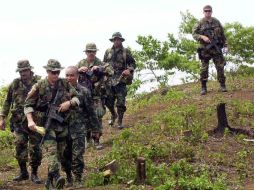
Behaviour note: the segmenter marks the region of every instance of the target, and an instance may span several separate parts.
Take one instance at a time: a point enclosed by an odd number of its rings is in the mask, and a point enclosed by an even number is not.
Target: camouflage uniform
[[[202,89],[206,91],[206,83],[208,79],[208,73],[209,63],[210,59],[212,59],[215,65],[217,72],[217,78],[221,85],[222,91],[226,90],[225,85],[225,79],[224,70],[225,62],[221,49],[222,48],[227,46],[226,39],[223,28],[220,22],[216,18],[212,17],[209,19],[204,18],[202,19],[194,26],[192,34],[194,39],[197,40],[201,44],[198,50],[199,57],[201,61],[202,64],[201,69],[200,78],[202,85]],[[207,36],[211,41],[211,44],[206,43],[201,39],[201,35]]]
[[[65,171],[67,175],[67,179],[69,183],[72,183],[71,170],[75,176],[76,181],[80,183],[83,172],[84,166],[84,162],[83,155],[85,151],[85,141],[88,124],[94,131],[99,131],[99,122],[93,107],[92,97],[88,89],[79,84],[75,87],[78,93],[78,97],[80,101],[80,105],[76,108],[71,110],[68,116],[69,130],[69,136],[67,142],[67,146],[65,150],[63,163],[62,164]],[[94,122],[90,122],[91,119]]]
[[[84,59],[80,61],[77,65],[78,68],[85,67],[89,68],[88,72],[86,73],[91,73],[91,69],[94,65],[99,67],[99,69],[95,71],[94,70],[91,76],[89,76],[89,74],[80,73],[79,82],[81,85],[87,87],[91,92],[93,101],[93,105],[96,113],[99,120],[100,127],[99,132],[101,137],[102,133],[102,119],[106,112],[106,109],[104,104],[106,96],[106,85],[109,76],[113,75],[113,68],[108,64],[101,62],[101,60],[96,57],[93,63],[88,63],[87,59]],[[86,50],[84,51],[96,51],[97,49],[95,44],[94,43],[90,43],[86,45]],[[88,139],[91,134],[91,129],[89,129],[88,132]],[[95,141],[99,141],[99,139],[94,139]],[[90,123],[88,127],[91,125]]]
[[[38,178],[37,178],[36,182],[32,179],[36,175],[37,177],[37,170],[41,163],[42,156],[42,152],[40,147],[41,135],[38,133],[32,131],[27,128],[27,121],[25,116],[23,112],[23,108],[24,104],[27,94],[30,90],[33,84],[34,84],[41,78],[38,76],[32,76],[31,78],[28,83],[19,78],[14,79],[10,85],[7,92],[7,96],[4,102],[0,115],[4,117],[8,116],[9,111],[11,112],[10,125],[11,131],[15,133],[16,157],[21,171],[21,175],[15,178],[14,181],[19,181],[29,177],[28,174],[26,164],[28,161],[28,151],[30,158],[29,164],[32,169],[32,173],[31,179],[36,183],[39,183]],[[20,72],[24,70],[33,68],[30,65],[28,60],[20,60],[18,64],[17,72]],[[29,144],[29,150],[28,147],[28,142]],[[32,70],[31,73],[33,75]]]
[[[59,78],[55,85],[53,87],[49,82],[47,78],[40,81],[31,88],[33,89],[29,92],[25,103],[24,110],[25,114],[33,113],[35,118],[36,118],[37,124],[44,126],[47,119],[46,114],[49,106],[54,100],[56,95],[59,91],[59,95],[56,104],[59,105],[64,102],[69,101],[73,102],[78,104],[79,102],[77,99],[77,93],[74,87],[71,86],[66,80]],[[58,181],[62,187],[64,184],[64,179],[60,177],[59,171],[60,169],[60,163],[63,158],[63,154],[66,144],[66,139],[68,132],[68,126],[67,122],[60,123],[56,120],[52,119],[52,121],[49,130],[46,135],[44,144],[46,151],[46,158],[48,162],[48,178],[45,184],[47,190],[53,182],[55,178],[57,187]],[[48,71],[59,71],[63,69],[58,61],[51,58],[48,62],[47,66],[43,67]],[[62,113],[58,114],[64,118],[66,118],[67,112]]]
[[[122,121],[126,108],[125,104],[126,102],[127,90],[125,77],[123,77],[122,72],[127,69],[129,69],[133,76],[134,68],[135,70],[136,66],[135,61],[131,54],[131,52],[127,49],[122,46],[119,48],[115,48],[114,46],[111,48],[107,49],[104,55],[103,63],[104,62],[109,64],[113,67],[114,71],[114,75],[111,78],[112,82],[111,82],[109,90],[110,90],[105,103],[112,115],[112,125],[118,114],[118,125],[121,129],[122,125]],[[113,37],[109,40],[112,41],[116,38],[120,38],[122,42],[125,40],[119,32],[115,32],[112,36]],[[117,113],[116,115],[114,108],[115,102],[116,100]]]

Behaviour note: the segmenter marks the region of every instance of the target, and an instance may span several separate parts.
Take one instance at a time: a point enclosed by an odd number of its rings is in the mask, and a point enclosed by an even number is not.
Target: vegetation
[[[94,157],[92,162],[87,163],[88,172],[85,182],[87,188],[103,186],[103,189],[119,189],[125,186],[129,189],[184,190],[207,190],[244,189],[245,185],[254,178],[253,167],[254,163],[253,144],[242,140],[249,137],[242,135],[233,135],[227,129],[223,137],[219,138],[208,133],[217,126],[217,120],[216,105],[222,102],[226,103],[228,122],[233,127],[250,130],[254,130],[254,104],[253,100],[254,94],[254,70],[244,63],[252,64],[254,55],[253,49],[254,27],[244,27],[238,23],[225,24],[225,31],[229,42],[230,52],[227,56],[228,61],[237,66],[226,72],[227,78],[228,93],[217,93],[217,83],[213,81],[208,83],[209,93],[205,96],[199,96],[200,85],[195,82],[167,88],[167,81],[175,68],[189,74],[185,81],[198,79],[199,65],[195,50],[198,44],[190,38],[191,28],[197,20],[188,12],[182,14],[182,21],[179,27],[179,38],[170,33],[167,41],[161,42],[151,36],[139,36],[137,41],[142,47],[142,51],[133,51],[138,64],[137,78],[129,88],[129,93],[136,96],[129,100],[127,116],[130,120],[128,124],[133,127],[124,129],[118,137],[113,137],[107,143],[112,146],[109,151],[105,151],[102,156]],[[8,130],[0,133],[0,154],[5,156],[0,156],[0,171],[12,170],[16,164],[13,156],[14,150],[14,137]],[[153,92],[136,95],[135,92],[143,82],[140,78],[143,69],[149,70],[154,78],[149,80],[150,82],[154,80],[158,82],[161,88]],[[146,179],[145,184],[138,184],[136,180],[136,159],[141,156],[146,159]],[[104,177],[100,169],[111,160],[116,160],[118,167],[116,172],[108,178]],[[1,88],[0,93],[0,105],[6,93],[6,88]],[[164,70],[164,75],[157,75],[155,70]],[[5,182],[0,180],[0,187]]]

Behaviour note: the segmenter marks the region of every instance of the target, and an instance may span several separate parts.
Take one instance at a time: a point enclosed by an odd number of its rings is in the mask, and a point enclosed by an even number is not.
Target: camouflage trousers
[[[202,81],[207,81],[208,79],[209,60],[210,61],[212,59],[215,65],[215,67],[217,71],[217,80],[221,83],[225,83],[225,77],[224,72],[225,60],[223,56],[222,52],[218,52],[218,51],[214,49],[209,49],[211,50],[202,50],[200,54],[200,59],[202,64],[201,68],[200,79]]]
[[[66,140],[67,134],[68,132],[67,127],[62,127],[62,129],[60,130],[50,129],[46,139],[45,140],[44,145],[46,152],[45,156],[48,163],[48,173],[56,173],[60,171],[60,163],[62,162],[65,148],[66,146]]]
[[[105,103],[106,107],[110,110],[111,114],[114,109],[115,103],[116,102],[117,111],[118,115],[123,115],[126,110],[126,103],[127,89],[126,84],[122,83],[120,83],[115,86],[112,86],[110,92],[107,96]]]
[[[80,129],[82,129],[83,127],[84,130],[77,130],[76,132],[73,130],[69,130],[68,138],[67,139],[66,144],[67,144],[66,148],[64,152],[64,157],[61,164],[62,164],[63,170],[66,172],[70,172],[72,171],[75,176],[82,176],[85,164],[84,165],[84,160],[83,155],[85,151],[85,143],[86,133],[84,128],[83,124],[76,124],[76,126],[71,126],[69,127],[74,127]]]
[[[16,152],[16,156],[15,156],[19,163],[27,163],[28,161],[28,155],[29,153],[30,161],[29,159],[29,164],[32,168],[40,166],[42,158],[42,151],[40,147],[40,144],[42,136],[39,134],[31,131],[27,129],[26,133],[25,131],[18,130],[17,132],[15,129],[15,134],[16,140],[15,138]]]

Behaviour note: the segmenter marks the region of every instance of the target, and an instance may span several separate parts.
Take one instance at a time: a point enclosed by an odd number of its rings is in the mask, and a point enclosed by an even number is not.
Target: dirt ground
[[[23,181],[18,183],[12,181],[13,177],[18,174],[18,170],[12,170],[4,169],[0,174],[0,179],[5,182],[4,186],[0,186],[0,190],[29,190],[33,189],[40,190],[44,189],[44,184],[37,185],[33,184],[30,180]],[[104,132],[101,140],[104,145],[104,149],[100,150],[96,150],[89,148],[86,152],[84,156],[86,162],[90,162],[96,156],[97,158],[103,156],[107,152],[111,150],[111,146],[109,142],[115,136],[122,132],[115,128],[110,127],[106,124],[109,117],[107,114],[104,119]],[[126,127],[133,127],[137,122],[145,124],[150,122],[151,115],[155,114],[162,111],[167,108],[167,104],[159,104],[158,104],[152,107],[147,107],[138,111],[138,112],[131,115],[126,114],[124,121]],[[225,96],[230,99],[243,99],[247,100],[254,101],[254,92],[246,90],[241,89],[241,90],[230,92],[225,93]],[[205,96],[200,96],[198,93],[193,99],[201,104],[202,104],[202,101],[212,99],[210,98],[219,92],[215,91],[211,91]],[[39,177],[45,182],[47,171],[47,164],[44,159],[39,169]],[[250,181],[246,183],[244,190],[254,190],[254,181]],[[214,141],[213,143],[209,143],[209,149],[213,149],[217,147],[221,142]],[[88,189],[118,189],[117,187],[111,188],[112,187],[102,186],[104,187],[90,188]]]

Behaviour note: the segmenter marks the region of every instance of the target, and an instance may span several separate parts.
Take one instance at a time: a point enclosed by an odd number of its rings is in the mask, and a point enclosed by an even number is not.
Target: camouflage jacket
[[[218,40],[219,42],[220,48],[227,46],[227,43],[226,38],[224,34],[224,30],[219,20],[213,17],[209,20],[203,18],[195,25],[192,31],[192,35],[195,40],[199,41],[202,46],[207,45],[200,37],[200,35],[204,35],[208,37],[209,37],[210,40]]]
[[[108,64],[101,62],[101,60],[96,57],[94,62],[93,63],[89,65],[86,59],[81,60],[77,65],[78,69],[79,68],[83,66],[88,67],[90,72],[91,72],[91,68],[94,66],[99,66],[99,70],[98,70],[91,75],[92,76],[88,75],[85,76],[85,80],[89,80],[86,82],[82,82],[81,76],[79,79],[79,83],[83,86],[84,86],[90,90],[92,95],[93,99],[97,99],[100,98],[105,95],[105,89],[108,82],[109,84],[109,77],[113,75],[114,73],[114,71],[112,67]]]
[[[107,63],[111,65],[114,71],[114,75],[112,77],[112,81],[114,86],[114,83],[119,83],[121,79],[122,73],[125,69],[129,69],[133,74],[134,69],[136,68],[136,64],[134,59],[129,49],[123,47],[116,49],[114,47],[107,49],[104,55],[104,57],[103,62]]]
[[[79,107],[72,108],[69,113],[67,119],[69,126],[69,130],[71,134],[76,133],[85,133],[87,128],[87,125],[90,124],[89,128],[92,128],[93,131],[98,131],[99,126],[99,122],[94,109],[93,107],[93,103],[91,94],[89,90],[85,87],[84,87],[79,84],[75,87],[75,88],[78,93],[78,96],[80,103]]]
[[[36,75],[37,76],[33,76],[31,80],[31,84],[27,85],[19,78],[14,79],[13,81],[8,88],[6,98],[3,104],[2,111],[1,109],[0,115],[7,117],[9,112],[10,111],[12,115],[10,120],[11,122],[11,124],[15,124],[22,123],[26,118],[23,112],[23,108],[27,94],[35,83],[40,79],[40,77]]]
[[[57,100],[56,105],[59,105],[64,102],[75,98],[77,99],[77,92],[74,87],[73,87],[64,79],[59,79],[56,84],[55,86],[51,86],[47,79],[42,79],[32,87],[31,91],[29,92],[26,100],[24,106],[24,112],[25,114],[33,112],[34,120],[40,125],[44,125],[46,120],[45,121],[46,114],[48,110],[48,106],[52,103],[58,91],[59,93]],[[52,126],[55,125],[58,127],[61,127],[57,121],[53,119]],[[68,116],[68,110],[67,112],[61,113],[59,114],[65,119],[67,114]]]

